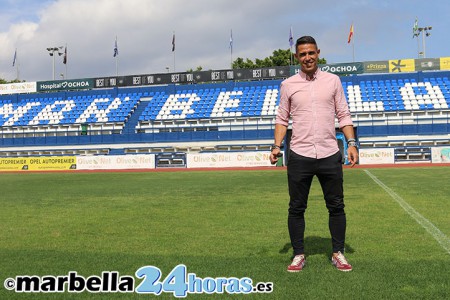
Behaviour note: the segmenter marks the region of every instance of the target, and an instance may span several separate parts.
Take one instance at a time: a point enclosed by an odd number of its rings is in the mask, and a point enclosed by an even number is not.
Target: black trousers
[[[315,159],[302,156],[290,151],[287,170],[289,191],[290,198],[288,214],[288,228],[292,246],[294,251],[294,255],[304,254],[304,238],[305,224],[304,213],[307,207],[307,202],[311,184],[314,176],[317,176],[321,186],[326,204],[329,214],[329,228],[331,237],[333,252],[341,251],[344,254],[344,249],[346,226],[346,217],[344,209],[343,182],[342,157],[340,152],[323,159]]]

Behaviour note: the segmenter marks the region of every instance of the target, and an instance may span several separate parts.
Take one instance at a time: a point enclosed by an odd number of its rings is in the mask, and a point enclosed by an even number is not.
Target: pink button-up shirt
[[[335,123],[335,118],[337,118],[340,128],[349,125],[353,125],[350,112],[345,97],[341,82],[338,76],[318,69],[311,80],[308,80],[307,75],[302,72],[292,76],[282,82],[280,88],[280,102],[275,123],[288,126],[290,117],[292,118],[292,135],[290,145],[290,149],[297,154],[307,157],[320,159],[328,157],[334,154],[339,150],[336,138]]]

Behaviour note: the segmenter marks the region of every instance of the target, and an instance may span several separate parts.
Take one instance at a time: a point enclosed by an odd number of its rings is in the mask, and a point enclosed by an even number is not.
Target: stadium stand
[[[272,140],[275,114],[279,101],[279,86],[282,80],[228,82],[204,84],[152,86],[95,90],[0,96],[0,126],[1,145],[0,156],[57,155],[71,154],[80,155],[111,154],[199,152],[206,151],[227,151],[268,150]],[[361,147],[394,147],[397,160],[429,160],[431,145],[448,145],[450,141],[450,84],[448,71],[392,74],[356,75],[341,77],[342,83],[357,130]],[[160,158],[163,165],[166,158]]]

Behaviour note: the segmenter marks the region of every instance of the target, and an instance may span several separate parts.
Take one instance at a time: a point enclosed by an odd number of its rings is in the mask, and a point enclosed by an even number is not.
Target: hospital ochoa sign
[[[332,73],[337,75],[341,75],[360,74],[364,72],[364,67],[362,62],[356,62],[352,63],[348,63],[326,64],[320,64],[318,65],[321,70],[327,72]],[[292,66],[290,71],[292,75],[296,74],[300,72],[300,66],[296,65]]]
[[[338,75],[349,74],[360,74],[364,72],[363,63],[359,62],[355,63],[349,63],[331,64],[319,65],[320,69],[323,71],[336,74]]]
[[[71,90],[81,90],[90,89],[94,88],[94,80],[92,79],[77,79],[73,80],[65,80],[51,81],[47,81],[37,82],[37,91],[39,92],[48,91]]]

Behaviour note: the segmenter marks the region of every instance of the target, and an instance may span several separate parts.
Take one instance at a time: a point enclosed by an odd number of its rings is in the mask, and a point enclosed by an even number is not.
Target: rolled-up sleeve
[[[353,125],[352,119],[351,118],[351,114],[345,96],[344,91],[342,87],[342,84],[339,78],[337,78],[336,83],[335,108],[336,106],[336,116],[339,124],[339,128],[342,128],[346,126]]]
[[[279,124],[281,125],[288,126],[289,123],[290,113],[289,97],[288,88],[282,83],[281,82],[280,89],[280,101],[276,117],[275,124]]]

